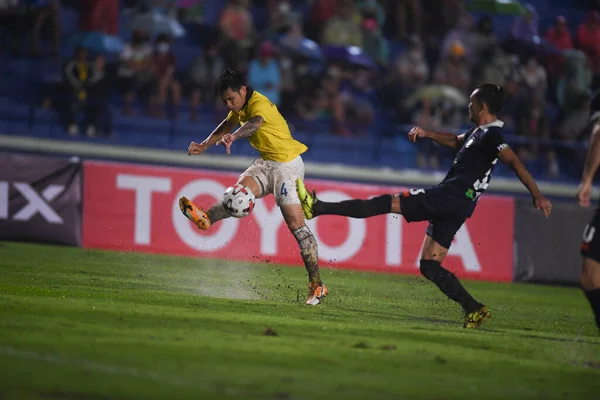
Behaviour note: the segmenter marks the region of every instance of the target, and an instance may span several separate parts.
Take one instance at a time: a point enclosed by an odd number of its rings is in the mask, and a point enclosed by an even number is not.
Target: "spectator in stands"
[[[429,79],[430,70],[424,54],[423,45],[420,38],[412,34],[408,40],[408,46],[407,50],[399,55],[393,63],[393,67],[384,79],[380,88],[379,88],[382,105],[390,110],[396,119],[406,121],[411,119],[412,111],[405,107],[405,100],[410,94]]]
[[[473,56],[476,64],[480,64],[482,61],[487,59],[490,54],[495,54],[498,47],[497,39],[494,30],[492,19],[488,16],[484,16],[478,21],[473,39],[473,43],[474,47]],[[493,82],[492,80],[487,82]]]
[[[573,48],[572,37],[565,17],[561,15],[556,17],[554,25],[549,27],[545,35],[546,40],[560,50],[565,50]],[[549,77],[554,81],[556,81],[563,71],[564,63],[564,58],[561,54],[556,56],[550,56],[546,65],[546,67]]]
[[[155,87],[155,78],[153,70],[153,48],[148,42],[148,35],[140,31],[133,31],[131,42],[125,45],[124,49],[120,56],[120,65],[118,71],[119,85],[124,95],[124,103],[123,113],[129,115],[133,115],[133,104],[136,98],[136,94],[140,95],[148,107],[151,96]]]
[[[170,92],[175,111],[181,102],[181,87],[180,83],[175,76],[175,65],[176,61],[175,56],[171,50],[171,39],[168,35],[162,34],[157,37],[153,58],[153,68],[155,75],[155,79],[157,83],[157,109],[152,111],[152,115],[156,117],[162,117],[164,114],[164,108]]]
[[[422,3],[422,7],[427,7],[429,11],[433,16],[433,26],[429,26],[422,34],[426,34],[430,29],[438,35],[445,35],[450,30],[458,24],[462,16],[466,13],[464,0],[429,0],[429,1]]]
[[[269,20],[267,32],[267,37],[271,38],[275,37],[294,23],[295,23],[298,18],[293,11],[289,0],[268,0],[267,4]]]
[[[535,160],[540,156],[541,151],[545,151],[548,161],[548,168],[552,176],[558,176],[559,172],[558,165],[556,161],[555,153],[538,143],[536,139],[550,139],[550,123],[546,113],[546,97],[548,85],[546,72],[543,66],[538,63],[535,57],[531,56],[525,62],[519,69],[519,73],[522,80],[525,91],[525,103],[523,108],[518,110],[517,115],[517,133],[527,137],[531,138],[535,141],[531,145],[521,147],[521,152],[526,159]]]
[[[589,62],[594,75],[600,75],[600,13],[591,10],[587,15],[582,23],[578,26],[577,35],[578,47],[584,52]]]
[[[548,166],[548,170],[551,176],[556,177],[559,173],[559,169],[555,153],[545,145],[539,142],[539,139],[546,140],[550,139],[550,124],[545,112],[546,100],[542,91],[528,91],[525,98],[524,107],[520,107],[517,111],[517,134],[521,135],[530,139],[530,143],[525,145],[519,146],[517,151],[521,159],[528,161],[537,160],[544,150]]]
[[[515,17],[515,19],[512,26],[511,25],[510,35],[515,38],[527,41],[531,41],[533,36],[537,36],[539,35],[538,31],[539,17],[537,12],[534,6],[530,4],[527,4],[526,7],[528,11],[523,17]]]
[[[569,49],[564,52],[565,58],[565,62],[563,74],[559,78],[557,84],[557,99],[559,105],[566,114],[570,113],[574,104],[576,104],[581,97],[590,94],[590,86],[592,83],[592,73],[588,65],[585,54],[579,50]]]
[[[79,5],[80,15],[80,31],[98,31],[110,35],[118,35],[119,31],[119,0],[82,0]]]
[[[587,94],[581,94],[576,100],[573,108],[564,118],[557,130],[558,137],[563,140],[580,141],[578,140],[586,139],[586,134],[588,130],[589,124],[590,96]]]
[[[558,139],[579,142],[583,142],[588,138],[590,131],[589,127],[590,97],[588,94],[582,94],[576,101],[573,108],[565,117],[557,129],[557,135]],[[584,149],[567,147],[556,151],[567,159],[572,161],[572,164],[579,166],[583,165],[586,153]]]
[[[84,48],[78,47],[75,52],[75,58],[66,63],[63,72],[65,88],[65,96],[59,100],[59,109],[63,110],[65,122],[68,127],[68,131],[70,135],[77,135],[79,130],[75,120],[76,114],[80,107],[87,97],[86,87],[92,75],[91,69],[87,59],[87,52]]]
[[[442,120],[439,114],[435,112],[435,108],[431,101],[427,100],[423,100],[413,114],[411,123],[424,129],[434,131],[440,131],[442,128]],[[421,169],[431,168],[436,169],[440,166],[440,147],[432,141],[419,141],[418,145],[417,166]]]
[[[544,112],[545,104],[545,98],[538,92],[528,92],[524,98],[526,106],[517,110],[517,134],[530,138],[549,138],[550,131],[547,119]],[[524,146],[519,150],[524,153],[532,153],[536,158],[539,153],[539,144],[533,143],[532,145]],[[528,160],[532,157],[523,156]]]
[[[280,112],[285,116],[293,112],[299,97],[301,98],[302,94],[297,92],[296,73],[297,68],[292,57],[282,56],[279,58],[280,84],[281,101],[279,108]],[[312,91],[314,88],[315,84],[313,83],[310,88],[305,87],[302,89]]]
[[[326,99],[324,102],[328,105],[327,109],[330,111],[333,119],[332,124],[332,130],[337,134],[343,136],[350,136],[351,132],[346,125],[346,119],[345,110],[340,92],[340,88],[343,78],[343,74],[340,68],[335,65],[331,65],[328,69],[326,74],[322,81],[322,89],[324,90]],[[312,95],[307,95],[307,101],[310,101],[315,97]]]
[[[483,50],[480,54],[479,62],[473,70],[474,71],[473,86],[477,86],[486,83],[492,83],[504,87],[506,79],[510,72],[513,64],[511,56],[505,54],[499,46],[493,45],[491,48]]]
[[[360,25],[355,16],[355,9],[354,0],[338,0],[337,12],[332,18],[328,20],[325,26],[323,34],[322,43],[326,45],[345,46],[353,46],[362,47],[362,34]]]
[[[108,105],[110,90],[113,86],[110,78],[105,69],[106,62],[104,56],[100,54],[96,56],[93,66],[93,75],[88,87],[88,127],[85,133],[91,137],[96,136],[98,128],[102,128],[103,132],[105,136],[110,136],[112,128],[112,117]]]
[[[465,12],[460,18],[457,25],[447,33],[443,40],[441,55],[442,60],[448,57],[455,43],[459,43],[462,45],[464,52],[464,56],[468,63],[472,65],[476,62],[476,34],[474,30],[474,21],[472,16]]]
[[[503,107],[499,116],[498,117],[504,122],[507,129],[514,130],[516,129],[516,118],[519,110],[528,106],[526,102],[526,90],[523,84],[523,81],[519,73],[515,71],[511,71],[506,78],[506,83],[504,87],[506,95]]]
[[[471,90],[471,72],[470,67],[465,57],[465,52],[464,45],[459,42],[455,42],[450,49],[448,56],[438,64],[434,72],[434,83],[447,85],[456,87],[461,91],[466,94]]]
[[[273,31],[273,37],[277,37],[280,39],[285,40],[290,47],[294,47],[298,42],[305,38],[304,31],[302,25],[301,15],[294,13],[290,12],[283,17],[283,18],[277,25],[277,31]]]
[[[374,106],[375,102],[374,91],[371,85],[371,72],[363,68],[359,68],[354,71],[348,70],[346,75],[347,79],[343,81],[340,87],[340,97],[344,109],[345,121],[347,121],[351,131],[357,134],[365,134],[375,117],[375,110]],[[350,132],[344,131],[345,136]]]
[[[214,96],[214,83],[219,75],[225,67],[225,62],[219,51],[218,43],[215,41],[207,43],[205,47],[202,55],[196,57],[191,66],[188,72],[188,83],[187,87],[191,88],[191,93],[190,98],[191,104],[190,120],[198,120],[198,108],[202,100],[207,101],[215,100],[217,105],[222,105],[222,101]]]
[[[547,75],[543,66],[538,63],[535,57],[530,56],[520,68],[519,71],[523,82],[530,91],[545,97],[547,88]]]
[[[249,85],[268,98],[276,105],[280,105],[280,91],[281,77],[279,67],[275,55],[275,51],[274,46],[268,41],[262,43],[258,51],[258,58],[251,61],[249,65],[248,76],[247,78]]]
[[[65,88],[64,96],[59,103],[59,112],[64,123],[67,127],[69,134],[75,136],[80,132],[76,121],[77,114],[82,110],[86,112],[87,126],[86,132],[88,136],[94,136],[97,123],[98,113],[98,109],[95,105],[89,98],[90,94],[89,89],[93,88],[93,84],[100,81],[103,77],[103,72],[97,70],[96,65],[89,64],[87,51],[83,48],[77,48],[75,54],[75,58],[66,63],[63,71]]]
[[[323,31],[326,24],[335,14],[336,12],[338,0],[317,0],[312,2],[312,6],[310,9],[306,29],[307,37],[317,42],[321,40],[323,36]]]
[[[462,128],[465,124],[469,125],[472,123],[466,119],[464,115],[464,110],[458,106],[452,101],[446,99],[438,103],[438,111],[442,124],[446,130],[458,130]]]
[[[319,88],[314,91],[314,96],[304,96],[298,103],[296,109],[299,116],[304,120],[309,121],[332,122],[334,104],[323,88]]]
[[[375,19],[378,26],[382,28],[386,21],[386,11],[384,7],[376,0],[359,0],[357,4],[360,15],[371,17]]]
[[[254,45],[254,30],[252,17],[248,9],[248,0],[230,0],[221,15],[219,21],[219,27],[222,37],[222,50],[228,64],[240,71],[246,71],[251,49]]]
[[[409,38],[407,50],[398,57],[395,62],[395,70],[403,86],[411,87],[413,89],[425,83],[429,77],[429,67],[425,58],[423,44],[418,36],[413,35]]]
[[[396,34],[399,39],[403,40],[408,37],[409,32],[420,37],[422,33],[422,8],[420,0],[395,0],[395,10]]]
[[[385,67],[388,63],[389,55],[389,48],[386,39],[384,38],[376,18],[372,15],[367,13],[364,16],[362,23],[362,37],[363,49],[367,55],[368,55],[380,65]]]
[[[26,19],[25,26],[31,28],[31,53],[34,57],[41,55],[41,41],[44,36],[50,36],[52,41],[52,47],[51,54],[56,57],[59,53],[61,34],[60,13],[59,15],[60,4],[58,0],[40,0],[26,5]]]
[[[281,99],[279,110],[285,115],[293,112],[299,97],[300,98],[304,97],[304,93],[299,93],[297,88],[301,88],[305,91],[312,92],[318,85],[308,73],[310,69],[308,60],[300,58],[288,53],[279,52],[279,69],[281,77],[280,87]],[[300,47],[302,42],[305,38],[300,18],[296,16],[288,19],[282,26],[279,33],[280,35],[278,44],[286,48],[291,49]],[[306,69],[307,71],[302,75],[302,79],[310,80],[307,85],[302,85],[298,82],[297,73],[298,68]]]

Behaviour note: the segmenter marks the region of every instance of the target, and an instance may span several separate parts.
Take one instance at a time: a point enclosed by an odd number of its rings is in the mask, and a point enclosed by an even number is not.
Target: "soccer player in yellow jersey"
[[[243,77],[235,71],[227,69],[221,73],[214,87],[230,111],[226,119],[201,143],[192,142],[188,149],[188,155],[200,155],[213,145],[222,145],[230,155],[230,148],[234,141],[247,138],[260,155],[239,178],[238,183],[251,189],[257,199],[273,193],[288,227],[298,242],[300,250],[309,278],[309,291],[306,305],[317,305],[328,292],[320,278],[318,264],[318,246],[313,234],[306,225],[302,208],[296,189],[296,180],[304,178],[304,166],[301,154],[307,150],[306,146],[293,138],[286,121],[272,102],[262,94],[245,85]],[[180,207],[185,216],[197,225],[199,229],[206,230],[217,221],[230,217],[220,201],[206,211],[196,206],[188,199],[183,196],[180,200]],[[238,129],[230,133],[237,125],[241,125]]]

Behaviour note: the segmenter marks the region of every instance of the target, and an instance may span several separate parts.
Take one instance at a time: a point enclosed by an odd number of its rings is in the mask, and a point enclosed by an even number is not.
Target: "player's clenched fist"
[[[418,127],[414,127],[409,131],[408,136],[409,140],[413,142],[416,142],[417,138],[425,138],[426,136],[426,131]]]
[[[201,143],[191,142],[188,148],[188,155],[198,155],[203,153],[207,150],[208,146],[205,144]]]

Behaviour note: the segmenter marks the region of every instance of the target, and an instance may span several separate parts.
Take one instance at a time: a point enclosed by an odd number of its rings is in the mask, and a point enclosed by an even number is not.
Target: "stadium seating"
[[[183,103],[177,119],[152,119],[144,117],[125,117],[119,113],[121,101],[117,94],[112,94],[110,109],[113,135],[109,138],[69,138],[54,112],[41,108],[40,104],[48,84],[59,82],[62,63],[60,59],[50,59],[36,60],[16,57],[0,52],[0,72],[4,78],[0,83],[0,133],[74,140],[92,140],[130,146],[149,146],[185,150],[190,140],[200,140],[214,128],[214,114],[209,110],[203,110],[198,123],[189,122],[188,116],[189,106],[187,102]],[[295,134],[309,144],[311,149],[306,155],[307,160],[322,162],[345,163],[372,167],[415,168],[416,153],[413,146],[403,138],[409,126],[395,125],[382,114],[380,121],[372,130],[370,135],[351,138],[330,135],[328,125],[290,121]],[[549,7],[543,16],[564,15],[570,20],[573,31],[586,12],[574,8],[571,3],[567,6],[559,0],[549,1],[536,0],[530,2],[538,8]],[[173,49],[177,58],[177,68],[180,73],[186,70],[195,56],[201,54],[201,46],[182,40],[174,44]],[[61,48],[62,59],[69,57],[73,50],[66,38],[77,30],[78,12],[64,7],[61,11],[64,39]],[[513,19],[504,17],[495,17],[495,27],[499,35],[503,37]],[[257,25],[266,21],[266,9],[259,5],[251,9]],[[558,180],[569,181],[577,179],[577,168],[564,168]],[[239,143],[234,150],[235,154],[252,155],[256,154],[249,144]],[[538,160],[530,166],[538,178],[548,178]],[[125,40],[129,35],[126,17],[121,14],[120,31]],[[539,31],[543,33],[554,17],[541,17]],[[404,46],[390,42],[392,56],[402,51]],[[296,2],[296,8],[306,7],[300,2]],[[211,12],[218,16],[219,9],[215,8]],[[391,129],[397,136],[388,137]],[[550,107],[549,116],[557,112]],[[116,62],[116,55],[107,60]],[[562,165],[570,165],[565,160]]]

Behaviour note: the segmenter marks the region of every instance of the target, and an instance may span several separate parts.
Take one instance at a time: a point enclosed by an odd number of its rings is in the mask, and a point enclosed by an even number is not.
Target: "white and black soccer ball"
[[[240,184],[236,184],[228,188],[224,193],[222,203],[225,209],[229,214],[231,216],[237,218],[243,218],[251,213],[255,205],[255,197],[251,190],[245,186]]]

